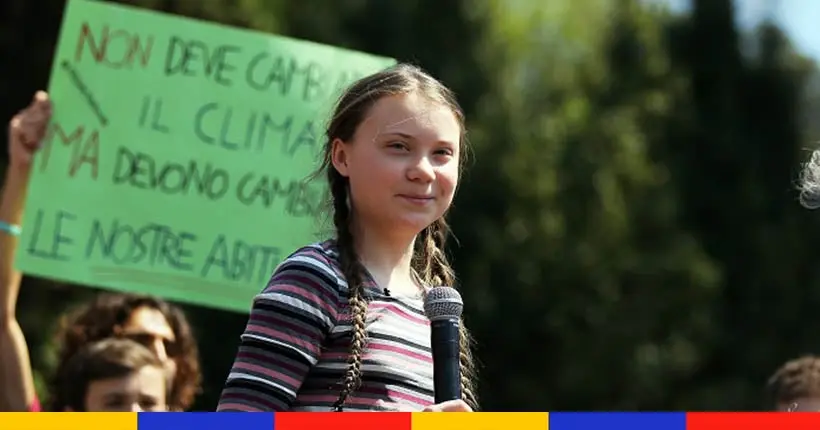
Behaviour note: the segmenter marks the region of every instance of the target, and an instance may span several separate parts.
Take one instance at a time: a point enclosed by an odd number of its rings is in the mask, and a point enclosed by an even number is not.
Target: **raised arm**
[[[325,339],[338,321],[338,311],[341,302],[336,281],[331,267],[317,248],[304,248],[282,263],[272,277],[268,285],[254,300],[247,326],[241,337],[241,341],[235,361],[229,375],[218,406],[217,411],[285,411],[289,410],[308,372],[318,359]]]
[[[38,92],[31,104],[12,119],[9,125],[9,164],[6,170],[5,181],[0,200],[0,411],[28,411],[37,400],[34,385],[27,344],[16,317],[16,304],[22,276],[14,267],[15,250],[17,245],[29,178],[29,172],[33,155],[43,139],[51,113],[51,107],[46,93]]]

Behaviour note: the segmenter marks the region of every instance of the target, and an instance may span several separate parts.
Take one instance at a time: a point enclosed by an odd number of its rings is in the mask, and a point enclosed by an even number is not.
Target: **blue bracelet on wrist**
[[[1,221],[0,222],[0,231],[2,231],[13,236],[20,236],[22,230],[20,226],[11,224]]]

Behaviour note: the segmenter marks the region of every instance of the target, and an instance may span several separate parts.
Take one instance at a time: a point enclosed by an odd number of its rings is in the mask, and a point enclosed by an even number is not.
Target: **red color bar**
[[[321,430],[344,429],[367,430],[411,430],[411,413],[397,412],[348,412],[344,413],[324,412],[276,412],[274,420],[274,430]]]
[[[732,429],[753,430],[816,430],[820,429],[820,414],[814,413],[805,413],[770,412],[766,413],[686,413],[686,430],[728,430]]]

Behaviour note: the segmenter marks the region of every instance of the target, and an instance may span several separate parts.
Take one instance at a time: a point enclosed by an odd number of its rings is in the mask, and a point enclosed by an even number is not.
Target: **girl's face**
[[[358,127],[352,141],[344,142],[338,139],[333,142],[333,165],[342,176],[349,178],[352,206],[359,223],[395,234],[415,235],[442,216],[451,204],[458,181],[461,126],[452,110],[417,93],[383,97],[375,103]]]

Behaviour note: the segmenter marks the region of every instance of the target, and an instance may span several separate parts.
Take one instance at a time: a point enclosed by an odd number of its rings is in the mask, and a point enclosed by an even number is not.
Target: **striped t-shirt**
[[[255,298],[236,358],[221,396],[217,411],[330,411],[342,387],[341,382],[346,371],[352,330],[348,304],[348,287],[340,268],[334,242],[328,241],[301,248],[279,265],[266,288]],[[421,295],[414,297],[385,295],[372,278],[365,273],[365,295],[368,300],[366,320],[367,340],[362,363],[362,384],[347,399],[343,410],[419,410],[434,403],[429,321],[424,315]]]

